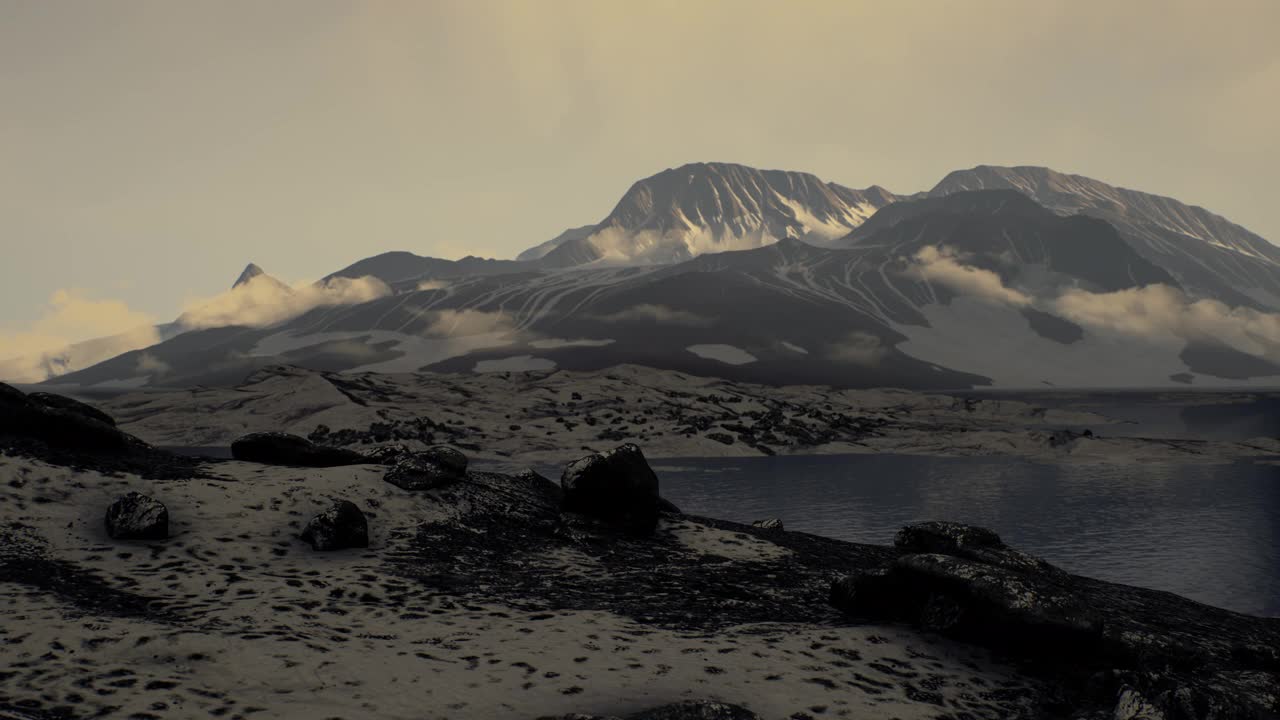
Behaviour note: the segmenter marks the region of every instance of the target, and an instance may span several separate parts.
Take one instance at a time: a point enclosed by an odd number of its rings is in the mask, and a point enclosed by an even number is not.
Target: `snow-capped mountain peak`
[[[791,236],[822,245],[846,234],[897,197],[876,185],[862,191],[826,182],[811,173],[757,169],[733,163],[690,163],[668,169],[633,184],[606,218],[596,225],[578,229],[521,254],[527,260],[549,245],[555,245],[540,256],[544,266],[565,267],[598,262],[658,264],[676,262],[706,253],[761,247]]]

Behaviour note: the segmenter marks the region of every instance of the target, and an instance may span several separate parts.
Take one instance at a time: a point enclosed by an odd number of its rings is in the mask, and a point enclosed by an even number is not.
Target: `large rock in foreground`
[[[363,512],[351,501],[342,500],[336,502],[309,522],[299,537],[310,544],[315,551],[328,551],[352,548],[366,548],[369,544],[367,520]]]
[[[113,426],[117,425],[113,417],[93,406],[66,396],[44,392],[36,392],[26,395],[30,400],[42,406],[64,410]]]
[[[156,540],[168,538],[168,510],[163,504],[147,496],[134,492],[130,492],[114,501],[108,508],[105,518],[105,525],[109,536],[114,539],[129,540]]]
[[[468,462],[466,456],[452,448],[441,446],[401,456],[397,459],[392,467],[383,477],[386,481],[403,489],[413,491],[428,490],[446,486],[465,479]]]
[[[871,617],[906,620],[926,628],[984,644],[1005,647],[1015,646],[1052,647],[1062,654],[1085,654],[1097,651],[1102,640],[1102,618],[1068,582],[1069,576],[1042,560],[1005,546],[997,534],[987,529],[950,522],[927,522],[905,527],[895,537],[895,546],[903,553],[887,568],[862,572],[836,581],[832,587],[830,602],[846,613]]]
[[[579,513],[599,519],[628,532],[639,534],[650,534],[655,529],[661,505],[658,478],[649,466],[639,447],[633,444],[626,444],[612,450],[582,458],[568,465],[563,473],[561,484],[564,494],[561,508],[565,511]]]
[[[0,384],[0,434],[38,441],[52,447],[81,452],[121,452],[146,449],[146,444],[115,428],[109,416],[104,420],[95,415],[103,415],[91,407],[70,399],[58,396],[44,395],[44,400],[29,396],[10,386]]]
[[[301,467],[333,467],[366,463],[367,458],[351,450],[321,446],[299,436],[275,432],[249,433],[234,441],[231,446],[232,457],[237,460],[262,464]]]

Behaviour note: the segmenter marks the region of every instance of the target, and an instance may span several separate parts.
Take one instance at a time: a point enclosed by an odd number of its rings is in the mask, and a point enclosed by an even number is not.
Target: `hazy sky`
[[[697,0],[631,2],[562,0],[423,2],[296,0],[129,1],[0,0],[0,352],[24,338],[109,333],[145,318],[172,319],[186,302],[224,290],[250,260],[287,281],[313,279],[368,255],[397,248],[446,257],[474,254],[508,257],[569,227],[600,220],[634,180],[689,161],[714,160],[807,171],[854,187],[877,183],[902,193],[929,188],[949,170],[983,163],[1044,165],[1201,204],[1280,242],[1276,171],[1280,164],[1280,1],[908,2]]]

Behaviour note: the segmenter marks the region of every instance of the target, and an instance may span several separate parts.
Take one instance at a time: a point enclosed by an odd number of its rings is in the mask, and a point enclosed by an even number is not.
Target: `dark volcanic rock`
[[[656,526],[659,510],[658,478],[649,466],[639,447],[633,444],[625,444],[612,450],[586,457],[569,464],[563,473],[561,484],[564,493],[563,510],[583,514],[603,520],[623,530],[640,534],[650,534]]]
[[[231,455],[237,460],[262,464],[301,467],[332,467],[367,463],[367,458],[353,451],[317,445],[306,439],[295,435],[275,432],[245,434],[231,444]]]
[[[42,406],[65,410],[115,427],[116,423],[111,416],[93,406],[66,396],[51,393],[35,392],[27,395],[30,400]]]
[[[313,550],[326,551],[350,548],[366,548],[369,544],[367,519],[362,511],[352,502],[341,499],[308,522],[300,536],[301,539],[311,544]]]
[[[8,385],[0,384],[0,454],[33,457],[52,464],[106,473],[129,472],[148,478],[191,478],[205,475],[198,459],[178,457],[151,447],[137,438],[96,417],[93,409],[69,399],[51,400],[60,396],[40,395],[29,396]]]
[[[688,701],[652,709],[629,716],[626,720],[759,720],[759,716],[738,706],[708,701]]]
[[[108,534],[112,539],[149,540],[164,539],[168,537],[168,510],[163,504],[147,496],[135,492],[131,492],[114,500],[106,512],[105,523]]]
[[[784,530],[784,526],[781,520],[776,517],[752,522],[753,527],[755,527],[767,530]]]
[[[435,447],[427,450],[400,457],[384,477],[386,481],[403,489],[412,491],[433,489],[453,484],[466,478],[467,459],[460,451],[446,447]]]
[[[1206,719],[1275,717],[1280,708],[1280,652],[1266,649],[1280,646],[1280,622],[1248,617],[1205,606],[1165,593],[1116,585],[1069,575],[1041,560],[1006,547],[992,531],[953,523],[930,522],[904,528],[895,539],[898,551],[906,551],[886,567],[860,570],[831,583],[829,603],[849,614],[879,620],[903,620],[971,642],[1012,651],[1053,677],[1072,708],[1097,710],[1098,717]]]
[[[899,585],[903,607],[917,609],[924,624],[932,629],[949,632],[962,637],[978,638],[993,645],[1007,645],[1050,643],[1056,645],[1059,652],[1093,652],[1101,642],[1102,622],[1097,613],[1090,608],[1080,594],[1051,580],[979,562],[942,554],[913,554],[899,557],[891,571]]]
[[[113,424],[95,418],[79,410],[71,410],[41,403],[7,385],[0,395],[0,435],[8,435],[37,440],[54,447],[89,452],[118,452],[145,447],[143,443],[115,428]]]
[[[1021,572],[1039,573],[1065,579],[1065,573],[1041,559],[1006,546],[996,533],[987,529],[958,523],[942,521],[928,521],[903,527],[895,536],[895,547],[905,552],[916,553],[940,553],[964,558]]]
[[[759,720],[759,716],[739,706],[711,701],[687,701],[650,709],[623,717],[575,714],[552,717],[543,717],[538,720]]]

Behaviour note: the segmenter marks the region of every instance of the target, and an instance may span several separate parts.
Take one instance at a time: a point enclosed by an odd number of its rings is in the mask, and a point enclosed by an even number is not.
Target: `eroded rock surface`
[[[579,513],[602,520],[629,532],[640,534],[651,533],[656,526],[660,508],[660,500],[657,476],[649,466],[639,447],[633,444],[624,444],[612,450],[582,458],[567,465],[560,483],[564,492],[563,507],[565,511]]]
[[[443,446],[438,446],[423,451],[399,454],[385,476],[386,481],[403,489],[413,491],[429,490],[446,486],[466,479],[467,458],[458,450]]]
[[[1107,718],[1265,718],[1280,710],[1280,653],[1267,648],[1280,647],[1280,622],[1249,617],[1205,606],[1166,593],[1119,586],[1070,575],[1040,559],[1007,547],[993,531],[955,523],[929,522],[902,528],[894,543],[900,555],[885,567],[864,569],[833,581],[828,601],[849,616],[904,621],[967,641],[1011,651],[1063,678],[1074,706],[1105,708]]]
[[[240,437],[231,444],[231,454],[237,460],[263,464],[302,467],[332,467],[366,463],[367,459],[355,451],[318,445],[302,437],[285,433],[265,432],[250,434]]]
[[[302,540],[310,543],[313,549],[319,551],[328,551],[352,548],[366,548],[369,544],[369,535],[367,519],[358,506],[348,500],[339,500],[309,521],[300,536]]]
[[[168,538],[169,515],[167,509],[161,502],[136,492],[130,492],[114,501],[108,508],[105,518],[105,525],[109,536],[114,539],[125,540],[155,540]]]

